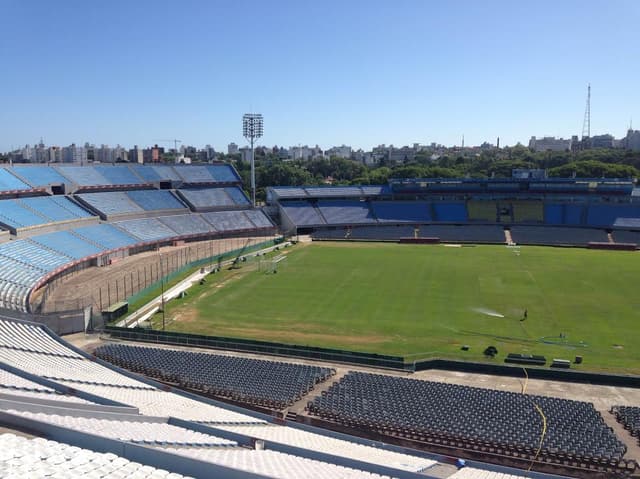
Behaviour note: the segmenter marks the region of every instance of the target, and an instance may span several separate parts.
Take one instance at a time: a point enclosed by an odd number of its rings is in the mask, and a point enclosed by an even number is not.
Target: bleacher
[[[12,167],[16,174],[18,175],[34,188],[45,187],[53,184],[57,185],[67,183],[70,181],[63,176],[54,168],[50,166],[34,165],[16,165]]]
[[[132,172],[127,165],[95,165],[93,168],[113,185],[137,185],[145,183],[143,179]]]
[[[216,230],[199,215],[191,214],[187,215],[176,215],[157,217],[158,220],[170,228],[179,236],[184,236],[202,234],[206,234]]]
[[[45,197],[31,197],[16,199],[0,200],[0,222],[10,228],[16,230],[21,228],[25,228],[44,225],[64,221],[69,221],[78,220],[84,218],[90,218],[92,215],[65,197],[47,196]]]
[[[317,383],[327,380],[336,371],[331,369],[305,365],[184,351],[177,351],[155,348],[111,344],[102,346],[95,351],[96,356],[123,368],[163,381],[179,384],[183,387],[240,402],[272,409],[285,409],[311,391]]]
[[[513,241],[518,244],[543,245],[554,245],[585,246],[591,242],[598,242],[607,243],[608,239],[606,231],[593,228],[585,228],[550,226],[522,226],[519,225],[510,227],[511,236]]]
[[[127,196],[135,203],[145,211],[150,211],[187,210],[186,206],[171,192],[166,190],[134,190],[126,192]]]
[[[616,230],[612,231],[612,237],[616,243],[627,243],[640,245],[640,231]]]
[[[220,211],[216,212],[201,213],[201,217],[215,228],[219,232],[236,232],[250,230],[255,228],[253,222],[241,211]]]
[[[371,207],[376,218],[380,222],[388,222],[401,223],[405,222],[420,223],[430,222],[432,220],[431,213],[431,207],[430,203],[423,201],[371,201]]]
[[[90,206],[94,210],[98,212],[105,218],[122,215],[128,215],[137,214],[154,211],[187,211],[186,206],[175,197],[170,191],[162,190],[134,190],[132,191],[117,191],[77,194],[76,198]]]
[[[376,221],[369,208],[369,204],[363,201],[345,200],[320,200],[318,203],[318,208],[321,212],[323,216],[329,224],[352,224],[375,223]]]
[[[95,255],[103,251],[100,247],[86,241],[75,235],[70,231],[61,231],[57,232],[44,234],[32,237],[31,241],[43,246],[47,249],[58,252],[64,252],[64,254],[76,260]]]
[[[611,408],[611,413],[615,415],[616,421],[620,423],[630,434],[638,440],[638,444],[640,445],[640,406],[615,406]]]
[[[173,390],[105,365],[100,361],[77,352],[37,324],[0,319],[0,365],[0,391],[8,391],[1,405],[4,427],[20,424],[32,434],[41,434],[91,448],[100,443],[100,450],[110,451],[106,458],[114,458],[113,451],[126,451],[127,447],[142,446],[147,452],[136,457],[154,464],[159,461],[167,468],[200,466],[198,477],[210,477],[214,470],[221,476],[251,473],[264,477],[287,478],[310,477],[321,479],[328,477],[382,477],[376,473],[383,470],[385,477],[419,478],[419,473],[437,462],[401,448],[392,449],[381,444],[370,445],[369,441],[343,435],[335,437],[320,430],[278,425],[247,411]],[[20,470],[25,477],[41,477],[40,473],[27,471],[47,471],[46,477],[126,477],[180,477],[165,471],[161,473],[138,464],[109,475],[111,465],[126,466],[128,461],[99,461],[102,468],[99,473],[90,460],[77,458],[83,449],[63,450],[55,443],[41,439],[17,441],[16,436],[3,434],[0,438],[0,471]],[[252,379],[267,392],[270,384],[275,392],[288,387],[299,390],[318,379],[323,372],[322,368],[211,355],[223,371],[211,370],[211,374],[228,373],[226,379],[231,387]],[[198,373],[205,369],[197,362],[189,365]],[[253,446],[257,438],[265,441],[265,449]],[[176,454],[183,458],[197,460],[193,463],[176,460]],[[18,339],[28,342],[28,349],[21,348]],[[46,394],[48,402],[34,402]],[[15,373],[2,372],[4,367],[11,367]],[[28,449],[37,444],[43,445],[43,449]],[[25,379],[24,375],[32,375],[38,380]],[[103,457],[89,451],[91,458]],[[56,460],[49,460],[52,455],[61,454]],[[226,368],[235,366],[236,375]],[[36,381],[48,380],[45,387]],[[278,452],[286,447],[287,453]]]
[[[464,203],[434,202],[433,207],[435,217],[433,221],[444,222],[468,222],[468,217],[466,207]]]
[[[497,205],[495,201],[483,200],[469,200],[467,203],[468,221],[494,222],[496,221],[497,213]]]
[[[439,238],[443,242],[478,243],[505,243],[504,227],[497,225],[442,225],[432,224],[421,227],[420,232],[422,236],[427,237]]]
[[[139,242],[139,239],[109,224],[95,225],[77,228],[71,231],[73,234],[93,244],[99,245],[105,250],[113,250],[133,245]]]
[[[244,206],[245,207],[249,206],[249,201],[238,187],[228,187],[226,188],[208,188],[186,189],[178,190],[179,194],[190,204],[194,211],[198,211],[210,209],[222,209],[232,207]]]
[[[0,167],[0,193],[7,192],[19,191],[24,190],[29,190],[33,188],[24,182],[11,173],[10,169]]]
[[[542,201],[512,200],[510,200],[514,223],[542,223],[544,220],[544,210]]]
[[[149,242],[165,240],[176,235],[174,231],[156,218],[142,218],[140,219],[125,220],[114,222],[113,225],[121,229],[126,233],[136,238],[142,242]]]
[[[303,227],[308,226],[312,226],[326,224],[326,222],[315,207],[311,204],[305,201],[288,201],[282,204],[282,210],[287,217],[297,226]]]
[[[351,372],[307,405],[309,412],[331,422],[362,428],[368,431],[380,431],[386,435],[460,447],[482,444],[504,454],[533,459],[541,439],[542,419],[531,403],[537,404],[544,411],[547,427],[543,439],[541,455],[548,461],[561,463],[568,454],[588,464],[619,463],[627,450],[591,403],[508,392],[359,372]]]
[[[108,186],[114,184],[106,178],[93,167],[73,166],[66,166],[58,166],[57,168],[60,173],[69,180],[81,187],[94,186]]]

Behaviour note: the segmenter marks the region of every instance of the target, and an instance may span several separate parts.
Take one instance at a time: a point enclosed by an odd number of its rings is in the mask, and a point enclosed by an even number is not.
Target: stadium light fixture
[[[243,114],[243,136],[250,142],[251,150],[251,160],[250,158],[251,173],[252,206],[256,207],[256,195],[255,172],[255,159],[254,144],[256,139],[263,137],[263,118],[261,114],[251,113]]]

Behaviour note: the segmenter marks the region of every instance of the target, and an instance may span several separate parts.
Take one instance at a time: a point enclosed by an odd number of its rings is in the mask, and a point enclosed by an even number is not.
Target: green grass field
[[[640,373],[640,300],[636,294],[640,257],[637,253],[563,248],[521,247],[519,251],[502,246],[452,247],[365,243],[313,243],[287,249],[288,258],[276,274],[260,273],[249,266],[214,276],[203,286],[195,286],[187,298],[173,302],[167,311],[170,330],[214,335],[249,338],[405,356],[410,359],[437,357],[484,360],[482,353],[487,345],[497,346],[500,361],[509,352],[545,355],[548,359],[584,356],[583,369]],[[470,351],[461,351],[461,345],[470,345]],[[520,322],[525,308],[529,318]]]

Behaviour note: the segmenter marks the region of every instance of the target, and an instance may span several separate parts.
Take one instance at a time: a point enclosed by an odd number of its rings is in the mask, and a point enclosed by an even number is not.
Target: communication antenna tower
[[[590,138],[590,106],[591,88],[589,83],[588,88],[587,96],[586,105],[583,123],[582,135],[582,139]]]

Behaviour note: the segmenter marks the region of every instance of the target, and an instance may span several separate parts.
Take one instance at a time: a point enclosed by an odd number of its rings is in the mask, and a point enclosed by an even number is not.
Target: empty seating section
[[[560,204],[544,204],[544,220],[545,224],[552,225],[562,225],[564,222],[564,205]]]
[[[38,325],[34,325],[16,321],[1,320],[0,323],[0,347],[5,347],[22,350],[75,358],[81,358],[81,356],[58,341],[47,333],[43,328]]]
[[[579,225],[583,224],[584,205],[574,204],[565,204],[564,207],[563,224],[568,225]]]
[[[112,184],[109,180],[100,174],[95,168],[78,166],[58,166],[57,169],[62,175],[72,182],[80,186],[107,186]]]
[[[139,242],[137,238],[109,224],[100,224],[77,228],[71,231],[73,234],[93,244],[101,246],[105,251],[115,249],[121,248],[133,245]]]
[[[221,208],[238,205],[233,198],[228,195],[224,188],[202,188],[200,189],[183,189],[179,191],[195,209],[209,208],[214,207]]]
[[[113,223],[116,226],[122,229],[128,234],[133,236],[144,242],[163,240],[175,236],[175,232],[156,218],[142,218],[144,219],[126,220]]]
[[[274,225],[272,224],[271,220],[267,217],[265,213],[260,210],[246,210],[242,213],[255,225],[256,228],[273,228]]]
[[[249,205],[250,203],[248,199],[240,188],[236,187],[225,187],[225,191],[233,201],[237,205]]]
[[[428,202],[420,201],[373,201],[371,204],[375,216],[379,222],[411,222],[415,223],[428,222],[432,221],[431,212],[431,206]]]
[[[305,189],[309,196],[315,197],[336,196],[349,196],[360,195],[362,191],[360,187],[354,186],[328,186],[326,187],[306,187]]]
[[[229,165],[221,165],[207,165],[206,167],[210,174],[217,182],[232,183],[239,182],[240,179],[233,168]]]
[[[512,226],[510,230],[513,241],[518,244],[559,245],[585,246],[590,242],[608,242],[608,238],[605,230],[582,228],[554,226]]]
[[[45,234],[32,237],[31,240],[47,248],[62,253],[63,251],[65,255],[77,260],[100,253],[103,249],[74,235],[69,231],[60,231],[58,232]]]
[[[282,204],[282,209],[287,217],[297,226],[309,226],[326,224],[326,222],[315,207],[312,204],[305,201],[288,201]]]
[[[0,222],[10,227],[15,228],[31,227],[32,226],[48,223],[48,219],[44,216],[29,208],[18,200],[10,199],[8,200],[0,200]]]
[[[53,251],[29,239],[18,240],[0,245],[0,256],[7,257],[18,262],[38,269],[43,272],[49,271],[61,266],[71,261],[71,257],[61,253]]]
[[[92,215],[65,197],[30,197],[18,199],[0,200],[0,222],[14,228],[20,228],[41,225],[61,221],[76,220],[80,218],[86,218]]]
[[[471,221],[496,222],[497,214],[497,205],[495,201],[483,200],[469,200],[467,203],[468,219]]]
[[[510,202],[514,221],[518,223],[542,223],[544,220],[544,213],[542,201],[528,201],[524,200],[520,201],[515,200]]]
[[[12,434],[7,433],[0,435],[0,475],[9,478],[42,478],[46,477],[67,478],[82,478],[127,479],[144,478],[190,479],[189,477],[137,463],[111,453],[100,453],[55,441],[38,438],[30,439]]]
[[[281,479],[321,479],[332,478],[355,479],[383,479],[388,477],[338,465],[270,450],[252,450],[233,448],[174,448],[170,447],[165,450],[173,453],[232,468],[248,474],[258,474],[262,477],[267,477]]]
[[[131,185],[144,183],[143,179],[133,173],[126,164],[117,166],[113,165],[110,166],[106,165],[95,165],[93,168],[113,185]]]
[[[155,389],[145,389],[110,385],[92,384],[86,381],[82,382],[61,380],[60,383],[84,392],[137,408],[142,415],[161,417],[171,416],[186,420],[200,422],[206,424],[264,424],[265,421],[243,414],[188,398],[174,393]]]
[[[129,191],[126,193],[128,197],[145,211],[162,210],[185,210],[186,206],[173,195],[170,191],[164,190],[136,190],[134,191]]]
[[[209,233],[216,230],[213,227],[198,215],[192,214],[190,215],[175,215],[160,217],[157,218],[158,220],[173,230],[179,236],[187,235],[204,234]]]
[[[612,234],[613,239],[617,243],[631,243],[640,244],[640,231],[632,231],[618,230],[614,230]]]
[[[309,412],[336,423],[397,436],[444,444],[480,444],[502,450],[504,454],[516,454],[520,457],[534,457],[542,436],[543,423],[534,403],[544,412],[547,426],[542,445],[541,456],[557,461],[569,454],[583,462],[616,462],[621,460],[627,450],[591,403],[478,388],[358,372],[350,372],[324,394],[308,404]]]
[[[184,387],[227,398],[237,401],[273,409],[283,409],[291,405],[313,389],[316,384],[326,380],[336,372],[332,369],[305,365],[192,352],[111,344],[102,346],[95,351],[95,355],[116,365],[160,380],[179,384]]]
[[[506,241],[503,227],[496,225],[469,225],[465,226],[451,225],[428,225],[420,228],[420,233],[422,236],[439,238],[443,242],[495,243],[503,243]]]
[[[319,200],[318,207],[328,224],[351,224],[372,223],[376,221],[369,208],[369,204],[365,202],[349,200]]]
[[[19,396],[23,398],[33,398],[77,403],[78,404],[92,404],[88,401],[74,396],[62,394],[53,389],[4,370],[0,369],[0,394],[8,394],[14,396]]]
[[[274,187],[273,189],[279,197],[286,198],[304,198],[309,197],[305,189],[301,187]]]
[[[208,183],[215,182],[215,178],[211,174],[211,173],[206,166],[175,166],[174,168],[177,173],[185,183]]]
[[[106,419],[68,415],[38,413],[24,410],[20,411],[10,409],[6,412],[74,430],[95,434],[104,437],[129,442],[145,444],[153,446],[177,446],[196,447],[219,446],[237,446],[236,442],[180,427],[163,422],[151,422],[142,418],[133,418],[129,420]]]
[[[616,419],[631,435],[637,439],[640,445],[640,407],[634,406],[613,406],[610,412],[615,415]]]
[[[138,164],[130,165],[130,169],[138,176],[143,179],[145,183],[152,183],[167,179],[171,179],[163,177],[153,166],[147,165]]]
[[[211,224],[216,230],[220,232],[249,230],[254,228],[253,223],[244,215],[242,211],[222,211],[218,212],[201,213],[202,218]]]
[[[433,460],[368,446],[299,429],[272,425],[224,425],[219,428],[272,442],[304,448],[338,456],[343,456],[369,463],[386,466],[405,471],[414,472],[419,472],[435,464]]]
[[[107,216],[126,214],[141,213],[145,210],[131,199],[126,192],[101,192],[99,193],[87,193],[75,195],[81,200],[85,202],[95,210]]]
[[[180,181],[182,180],[180,176],[171,166],[165,165],[153,165],[151,167],[161,179],[165,180]]]
[[[3,168],[0,167],[0,192],[5,191],[10,191],[27,190],[32,189],[30,186],[12,174],[9,169]]]
[[[617,228],[621,228],[640,229],[640,217],[636,218],[625,218],[617,217],[613,225],[613,226]]]
[[[17,165],[12,168],[13,170],[30,185],[36,188],[43,187],[53,184],[61,184],[69,182],[69,180],[63,176],[54,168],[50,166],[30,165]]]
[[[111,370],[94,362],[78,357],[72,357],[60,356],[48,353],[28,351],[4,347],[0,347],[0,361],[29,373],[60,382],[67,382],[70,387],[80,389],[82,385],[109,386],[119,388],[155,391],[152,387]]]
[[[640,218],[640,206],[621,206],[592,204],[588,206],[587,217],[587,224],[590,226],[610,226],[615,224],[618,218]]]
[[[440,222],[466,222],[468,218],[466,208],[464,203],[442,203],[434,202],[433,207],[435,216],[434,220]]]

